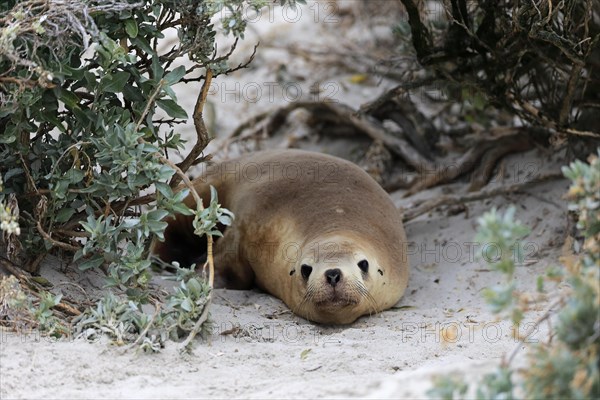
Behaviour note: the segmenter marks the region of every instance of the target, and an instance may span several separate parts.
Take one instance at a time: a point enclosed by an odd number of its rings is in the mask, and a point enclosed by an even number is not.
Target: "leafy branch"
[[[147,349],[156,350],[165,334],[151,338],[157,331],[172,332],[174,313],[198,325],[178,324],[191,340],[207,319],[214,270],[212,239],[214,223],[231,221],[231,215],[218,204],[215,194],[206,208],[185,173],[190,167],[204,160],[203,152],[212,137],[204,122],[203,112],[212,79],[248,65],[229,66],[228,61],[237,45],[218,53],[215,43],[217,28],[212,21],[223,10],[228,10],[227,17],[221,19],[221,28],[236,39],[242,38],[247,24],[243,17],[246,7],[259,9],[267,4],[264,0],[228,0],[209,2],[194,0],[116,0],[100,1],[66,0],[59,2],[36,0],[10,0],[0,3],[0,143],[0,174],[4,182],[0,195],[3,239],[0,243],[0,251],[14,264],[35,274],[47,253],[60,251],[62,255],[71,255],[81,269],[106,268],[108,288],[125,294],[126,298],[111,292],[99,302],[94,312],[88,310],[77,318],[83,328],[111,332],[119,343],[127,337]],[[208,251],[208,283],[194,276],[180,275],[181,285],[175,296],[183,300],[166,307],[150,285],[152,260],[148,259],[146,247],[152,238],[162,238],[166,224],[163,219],[175,214],[194,215],[198,235],[206,235]],[[188,120],[188,112],[179,105],[173,86],[188,82],[202,82],[192,116],[196,132],[195,140],[187,145],[176,128]],[[159,45],[167,30],[175,30],[179,40],[174,46],[164,49]],[[156,306],[156,316],[147,315],[141,306],[152,301]],[[183,201],[189,194],[195,199],[195,209],[189,209]],[[192,67],[176,66],[183,57],[193,61]],[[40,316],[60,306],[43,301],[48,306]],[[172,161],[171,153],[184,160],[178,164]]]

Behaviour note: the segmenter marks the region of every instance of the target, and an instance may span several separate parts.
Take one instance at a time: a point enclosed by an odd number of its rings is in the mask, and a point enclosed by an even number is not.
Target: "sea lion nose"
[[[325,275],[328,283],[332,286],[335,287],[340,280],[341,276],[341,270],[337,268],[333,269],[330,269],[325,271]]]

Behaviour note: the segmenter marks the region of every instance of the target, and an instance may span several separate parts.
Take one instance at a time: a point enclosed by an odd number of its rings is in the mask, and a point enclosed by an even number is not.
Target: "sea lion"
[[[353,163],[333,156],[298,150],[272,150],[258,152],[206,167],[201,176],[192,182],[202,199],[210,199],[210,184],[216,188],[221,205],[236,214],[234,222],[215,243],[215,286],[236,289],[249,289],[255,286],[279,298],[297,315],[318,323],[333,324],[350,324],[362,315],[376,313],[389,308],[399,301],[406,287],[409,274],[405,234],[400,213],[386,192],[365,172]],[[190,217],[179,215],[168,220],[164,242],[154,241],[151,252],[166,262],[178,261],[182,265],[198,263],[206,249],[205,239],[194,236]],[[187,206],[194,207],[194,199],[190,195],[186,200]]]

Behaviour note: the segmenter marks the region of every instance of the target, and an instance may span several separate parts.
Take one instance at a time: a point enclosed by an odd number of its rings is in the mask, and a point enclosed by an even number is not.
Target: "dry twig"
[[[471,184],[471,190],[481,188],[488,180],[498,159],[509,152],[520,151],[524,151],[530,149],[533,145],[529,137],[517,133],[516,135],[506,136],[491,140],[486,140],[473,146],[454,163],[445,165],[445,166],[426,170],[413,186],[405,195],[405,197],[417,193],[418,191],[451,181],[471,170],[479,164],[483,164],[480,173],[474,175]],[[479,161],[483,159],[483,163]]]
[[[283,124],[290,113],[301,108],[313,113],[312,124],[327,122],[339,126],[345,126],[358,132],[365,134],[375,141],[380,141],[393,152],[418,171],[426,170],[432,168],[431,162],[425,158],[405,139],[392,135],[373,118],[362,113],[357,113],[348,106],[335,102],[296,102],[281,108],[270,114],[263,114],[253,117],[252,121],[259,124],[248,136],[253,137],[258,137],[263,133],[273,135],[279,127]],[[241,126],[246,127],[252,125],[247,121]],[[234,132],[240,136],[243,130],[239,129]]]
[[[541,183],[550,180],[564,178],[563,172],[551,172],[527,181],[505,186],[501,186],[462,195],[443,195],[427,201],[415,206],[402,207],[404,211],[403,220],[406,222],[414,219],[440,206],[454,204],[460,204],[484,199],[500,195],[514,192],[522,190],[535,184]]]

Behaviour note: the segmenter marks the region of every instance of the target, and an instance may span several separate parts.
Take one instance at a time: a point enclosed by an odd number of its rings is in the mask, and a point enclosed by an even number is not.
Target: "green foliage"
[[[552,342],[530,345],[527,365],[519,370],[524,398],[562,398],[577,399],[600,398],[600,280],[600,232],[598,225],[600,218],[600,158],[592,154],[587,163],[576,161],[563,169],[563,174],[573,182],[567,195],[570,200],[569,209],[578,214],[578,226],[585,238],[581,253],[576,261],[565,259],[565,272],[550,268],[546,276],[553,280],[564,277],[571,287],[570,294],[560,294],[561,309],[555,314],[548,313],[547,318],[553,318]],[[513,221],[514,213],[510,208],[502,217],[493,211],[480,218],[479,239],[496,241],[504,249],[513,247],[519,237],[528,231]],[[512,377],[514,371],[506,363],[494,373],[485,376],[476,389],[478,399],[512,399],[516,385]],[[494,312],[507,309],[511,304],[518,303],[518,295],[512,282],[486,292],[486,297]],[[467,392],[462,388],[465,383],[446,378],[437,381],[429,396],[452,399]],[[491,267],[510,278],[515,267],[502,259],[489,263]],[[514,306],[512,316],[515,323],[514,312],[518,312],[521,319],[526,309]],[[538,290],[543,286],[538,278]]]
[[[568,193],[570,201],[569,208],[578,214],[578,228],[582,230],[585,239],[579,259],[572,265],[566,264],[567,272],[566,277],[571,286],[571,295],[565,299],[563,308],[559,312],[555,328],[557,339],[555,344],[536,346],[530,356],[531,366],[525,373],[526,379],[524,383],[527,394],[532,397],[545,397],[583,399],[600,397],[600,367],[598,360],[600,353],[600,231],[599,227],[600,215],[600,159],[593,154],[586,163],[575,161],[568,167],[563,168],[564,175],[573,181]]]
[[[234,215],[229,210],[221,208],[218,202],[218,195],[216,189],[212,186],[210,187],[211,195],[211,199],[210,206],[199,212],[193,220],[194,233],[200,236],[204,235],[221,236],[223,235],[216,227],[218,223],[228,226],[233,222]]]
[[[139,309],[136,305],[118,297],[114,293],[109,291],[97,304],[95,308],[89,309],[79,317],[74,320],[76,329],[75,333],[83,336],[89,340],[95,340],[99,334],[105,334],[112,338],[116,344],[123,344],[135,340],[135,333],[139,331],[139,324],[140,320]]]
[[[573,293],[571,297],[567,299],[567,303],[558,316],[558,323],[556,327],[558,338],[572,349],[575,350],[590,344],[590,339],[597,335],[599,329],[598,325],[600,308],[598,306],[598,292],[597,287],[598,281],[589,281],[588,278],[598,278],[598,274],[590,274],[588,277],[579,275],[573,275],[568,278],[572,286]]]
[[[589,164],[578,160],[574,161],[569,167],[563,167],[563,172],[565,176],[573,181],[573,183],[569,190],[568,195],[573,201],[569,204],[569,209],[578,213],[580,215],[576,226],[589,238],[593,238],[600,233],[600,163],[596,154],[589,157]],[[600,258],[600,252],[589,249],[591,254]],[[597,154],[600,156],[600,149]]]
[[[206,282],[194,276],[189,278],[187,281],[181,280],[179,286],[174,293],[169,299],[168,305],[170,316],[176,321],[177,327],[179,332],[189,332],[193,330],[195,323],[203,312],[206,305],[207,299],[210,289]]]
[[[501,273],[505,276],[505,283],[491,288],[485,288],[483,292],[484,297],[494,313],[508,312],[513,322],[518,325],[523,317],[523,312],[518,303],[518,294],[516,285],[512,278],[516,264],[523,261],[523,245],[520,240],[530,232],[528,228],[518,221],[514,221],[515,208],[511,205],[504,214],[500,215],[495,208],[478,219],[479,228],[475,239],[489,250],[488,254],[483,254],[484,259],[492,269]]]
[[[67,332],[58,318],[53,314],[52,309],[54,306],[58,305],[63,295],[54,295],[48,292],[42,294],[38,307],[32,308],[33,316],[38,323],[38,329],[39,329],[52,335],[59,336]]]
[[[597,347],[600,342],[600,198],[600,160],[598,156],[593,155],[589,157],[589,164],[577,160],[568,167],[563,168],[564,175],[573,181],[568,193],[570,201],[569,209],[578,213],[577,227],[583,232],[585,239],[579,264],[570,267],[568,278],[573,290],[573,294],[559,314],[559,323],[556,328],[559,339],[567,345],[572,350],[577,350],[593,345]]]
[[[524,380],[523,385],[528,398],[542,398],[587,399],[600,398],[600,375],[598,360],[597,345],[594,350],[591,346],[579,351],[573,351],[564,346],[562,342],[551,347],[539,346],[534,347],[530,356],[530,367],[524,371]]]
[[[459,399],[464,397],[468,389],[468,385],[460,378],[448,376],[439,376],[433,379],[434,386],[427,391],[427,395],[431,398],[446,400]]]
[[[476,398],[479,400],[511,400],[514,398],[513,393],[512,371],[506,368],[500,368],[492,373],[485,375],[481,383],[477,388]]]
[[[68,329],[60,319],[55,316],[52,310],[61,301],[62,295],[54,295],[46,291],[42,291],[37,298],[25,291],[15,276],[9,276],[7,277],[0,277],[0,325],[8,327],[16,331],[27,333],[33,329],[37,329],[49,336],[58,337],[62,336],[68,333]]]
[[[106,261],[112,266],[125,257],[134,258],[142,256],[136,251],[149,237],[165,229],[159,217],[171,214],[179,203],[165,202],[163,197],[156,198],[155,211],[145,215],[126,205],[155,183],[168,183],[175,171],[156,156],[169,150],[178,151],[183,145],[178,135],[161,129],[188,118],[176,103],[177,98],[171,87],[183,79],[186,73],[184,66],[168,70],[172,62],[190,52],[196,54],[202,51],[202,44],[192,47],[183,44],[166,53],[159,54],[156,45],[168,23],[183,20],[167,19],[163,15],[191,8],[193,1],[179,2],[180,8],[160,2],[107,2],[98,6],[69,0],[62,11],[73,13],[74,21],[70,24],[59,15],[60,5],[53,10],[41,8],[38,15],[26,7],[30,2],[19,3],[2,16],[12,22],[1,32],[16,31],[16,37],[0,49],[0,62],[8,66],[16,56],[21,63],[32,62],[41,66],[43,73],[30,70],[27,65],[14,64],[12,74],[3,78],[13,78],[17,83],[3,83],[0,87],[5,100],[0,107],[0,124],[4,129],[0,171],[14,171],[7,182],[7,192],[16,194],[21,208],[29,217],[22,223],[24,254],[31,259],[57,244],[43,239],[33,226],[39,221],[41,229],[59,241],[69,241],[69,236],[53,232],[65,228],[86,239],[75,255],[76,260],[84,258],[82,268],[93,268]],[[25,34],[33,20],[48,28],[47,37]],[[158,106],[174,118],[167,123],[157,120]],[[93,43],[87,49],[84,37],[75,34],[75,28],[83,29]],[[55,23],[72,35],[61,36],[51,29]],[[35,212],[42,202],[46,203],[43,212]],[[29,87],[17,80],[26,77]],[[85,59],[80,56],[85,49],[89,52]],[[133,246],[121,246],[126,241]],[[209,15],[198,16],[208,20]]]
[[[23,331],[27,331],[33,328],[32,324],[33,320],[30,308],[31,300],[23,290],[17,278],[12,275],[7,277],[0,277],[0,325],[2,328],[6,327],[18,332]]]
[[[74,320],[77,335],[90,340],[96,340],[98,336],[104,334],[108,335],[115,344],[120,345],[127,343],[133,343],[138,344],[140,349],[147,352],[156,352],[163,348],[167,339],[178,340],[197,329],[196,324],[208,304],[211,289],[204,279],[200,278],[193,270],[177,267],[177,274],[175,278],[181,284],[163,301],[155,301],[155,311],[153,316],[149,315],[138,301],[132,301],[130,297],[117,296],[109,291],[102,300],[98,302],[96,308],[90,309]],[[201,325],[201,329],[208,329],[207,325]]]
[[[258,9],[268,3],[264,0],[232,0],[212,1],[190,0],[68,0],[50,4],[44,0],[3,1],[0,10],[0,174],[5,179],[0,194],[2,230],[20,234],[18,241],[12,237],[10,257],[34,271],[43,255],[58,248],[72,254],[82,270],[108,265],[108,286],[125,292],[132,303],[123,308],[116,295],[108,294],[85,325],[104,326],[120,341],[131,332],[140,332],[146,323],[142,305],[153,299],[149,285],[151,264],[145,249],[153,236],[161,239],[166,225],[163,219],[176,213],[194,215],[198,234],[216,235],[215,223],[229,224],[234,216],[218,206],[216,192],[208,208],[191,210],[183,202],[189,191],[176,188],[175,170],[165,155],[180,154],[185,145],[176,129],[176,125],[188,122],[188,112],[179,105],[173,86],[183,82],[205,82],[205,71],[210,70],[213,77],[229,72],[228,57],[216,54],[214,18],[220,16],[225,32],[237,38],[242,38],[247,24],[242,17],[245,6]],[[199,283],[189,279],[175,296],[183,301],[171,307],[190,313],[186,318],[196,318],[198,313],[185,309],[191,304],[201,307],[200,297],[207,293],[198,289]],[[200,154],[210,137],[194,115],[194,125],[202,138],[194,146]],[[163,50],[160,41],[168,30],[176,32],[180,42]],[[48,317],[51,301],[41,302],[40,318]],[[141,339],[146,347],[156,349],[156,341]],[[194,62],[192,67],[175,66],[188,59]],[[9,195],[15,201],[7,208]],[[198,160],[190,159],[186,167]]]
[[[515,264],[523,261],[523,247],[520,241],[521,238],[529,234],[530,230],[518,221],[514,222],[514,215],[516,210],[514,206],[510,206],[504,214],[500,215],[495,208],[478,219],[479,228],[476,236],[476,240],[490,250],[486,254],[482,254],[486,262],[495,270],[507,275],[511,279],[514,272]]]

